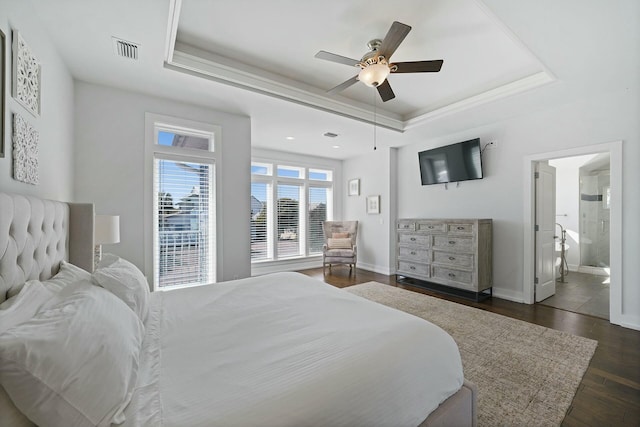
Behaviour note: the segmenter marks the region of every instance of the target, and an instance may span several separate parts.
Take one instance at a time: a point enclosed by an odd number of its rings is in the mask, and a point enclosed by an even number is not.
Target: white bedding
[[[126,410],[125,426],[322,426],[417,426],[443,401],[460,389],[463,383],[462,367],[458,349],[451,337],[437,326],[411,315],[374,303],[297,273],[279,273],[271,275],[168,292],[157,292],[152,295],[137,384],[132,401]]]

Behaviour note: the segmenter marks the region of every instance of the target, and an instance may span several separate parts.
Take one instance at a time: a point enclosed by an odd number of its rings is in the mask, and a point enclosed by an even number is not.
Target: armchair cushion
[[[325,256],[327,257],[338,258],[349,258],[353,257],[355,254],[354,250],[348,249],[330,249],[325,252]]]
[[[352,247],[352,243],[351,239],[347,237],[348,238],[331,238],[327,239],[327,242],[329,249],[351,249]]]
[[[334,232],[331,237],[335,239],[338,238],[350,238],[349,233],[347,232]]]

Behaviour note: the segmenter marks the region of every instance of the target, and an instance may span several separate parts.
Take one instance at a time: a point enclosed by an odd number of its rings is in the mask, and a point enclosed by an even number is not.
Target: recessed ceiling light
[[[333,145],[332,148],[337,149],[341,147],[338,145]]]
[[[292,136],[288,136],[284,139],[289,140],[293,140],[296,138]]]

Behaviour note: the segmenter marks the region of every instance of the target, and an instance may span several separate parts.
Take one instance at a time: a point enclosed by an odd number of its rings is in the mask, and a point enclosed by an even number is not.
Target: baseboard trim
[[[359,269],[361,269],[389,276],[396,273],[394,272],[396,271],[391,271],[391,269],[387,267],[382,267],[375,265],[359,262],[358,262],[356,266]]]
[[[251,276],[257,276],[265,274],[287,271],[295,271],[322,267],[322,258],[310,259],[284,260],[269,262],[252,264],[251,269]]]
[[[607,272],[605,268],[600,267],[584,266],[579,266],[577,270],[578,272],[582,273],[586,273],[600,276],[604,276],[608,277],[610,275],[609,272]]]
[[[620,326],[631,329],[638,330],[640,331],[640,319],[636,316],[622,315],[621,317]]]
[[[505,289],[498,288],[494,286],[492,289],[493,293],[493,297],[507,300],[519,303],[524,303],[524,297],[522,291],[516,291]]]

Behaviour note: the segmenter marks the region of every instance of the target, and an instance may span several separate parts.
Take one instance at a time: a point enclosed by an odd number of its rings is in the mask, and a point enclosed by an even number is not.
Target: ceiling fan
[[[333,94],[341,91],[360,81],[368,86],[377,88],[383,102],[393,99],[395,95],[387,79],[390,73],[439,72],[443,64],[443,60],[418,61],[391,63],[390,58],[412,28],[408,25],[394,21],[384,39],[372,39],[367,45],[370,50],[363,56],[361,61],[324,51],[319,51],[314,57],[346,65],[361,67],[361,71],[357,75],[329,90],[328,93]]]

